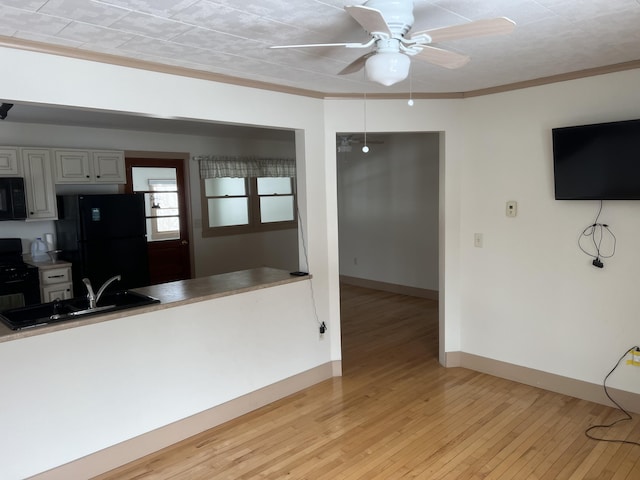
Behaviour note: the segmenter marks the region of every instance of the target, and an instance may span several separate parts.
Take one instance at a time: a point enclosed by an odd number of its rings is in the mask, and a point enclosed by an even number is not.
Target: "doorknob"
[[[184,246],[188,245],[188,241],[187,240],[183,240],[179,243]]]

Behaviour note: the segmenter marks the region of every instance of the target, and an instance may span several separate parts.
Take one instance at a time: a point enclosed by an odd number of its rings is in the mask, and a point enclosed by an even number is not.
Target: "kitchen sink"
[[[152,304],[161,303],[159,299],[129,290],[123,290],[117,292],[105,293],[94,308],[89,308],[89,303],[87,297],[78,297],[70,299],[11,309],[0,312],[0,318],[11,330],[18,330],[90,316],[128,309]]]

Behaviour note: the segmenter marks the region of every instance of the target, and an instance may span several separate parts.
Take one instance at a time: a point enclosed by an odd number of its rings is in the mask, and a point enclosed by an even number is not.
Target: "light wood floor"
[[[354,287],[342,287],[343,378],[332,379],[97,478],[102,480],[141,479],[292,479],[325,480],[384,479],[640,479],[640,447],[626,444],[599,442],[586,438],[583,431],[593,423],[609,422],[622,416],[614,409],[459,368],[445,369],[437,363],[437,302]],[[605,435],[640,442],[639,421],[635,418]]]

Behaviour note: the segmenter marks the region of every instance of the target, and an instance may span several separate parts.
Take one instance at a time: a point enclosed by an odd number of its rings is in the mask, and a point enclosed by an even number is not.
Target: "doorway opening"
[[[435,300],[439,299],[440,277],[440,264],[439,257],[441,132],[400,132],[367,134],[368,152],[363,152],[364,134],[357,132],[338,132],[336,136],[336,161],[339,249],[339,271],[341,284],[350,285]]]

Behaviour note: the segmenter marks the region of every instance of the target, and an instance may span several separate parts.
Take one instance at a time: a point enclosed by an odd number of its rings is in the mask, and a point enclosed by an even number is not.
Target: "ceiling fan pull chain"
[[[412,96],[412,70],[410,67],[409,76],[409,95],[408,106],[412,107],[414,104],[414,102]]]
[[[362,152],[364,153],[368,153],[369,152],[369,148],[367,144],[367,102],[366,91],[364,94],[364,144],[362,148]]]

